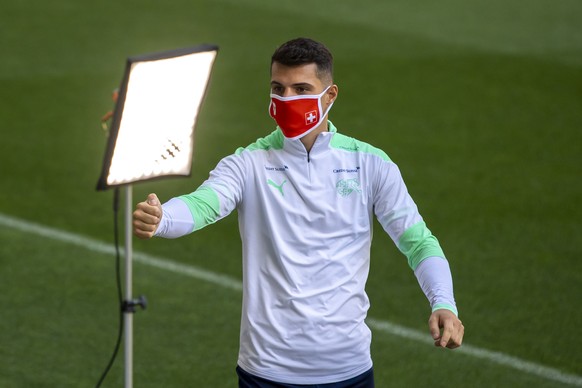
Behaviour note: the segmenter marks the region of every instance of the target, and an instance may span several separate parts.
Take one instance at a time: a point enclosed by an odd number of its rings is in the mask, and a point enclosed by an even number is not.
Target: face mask
[[[302,95],[286,97],[282,97],[275,94],[270,94],[271,100],[269,107],[269,114],[276,122],[281,129],[285,137],[292,139],[296,139],[306,135],[319,125],[330,110],[333,103],[329,106],[325,112],[322,112],[321,103],[321,98],[331,86],[328,86],[323,92],[317,95]]]

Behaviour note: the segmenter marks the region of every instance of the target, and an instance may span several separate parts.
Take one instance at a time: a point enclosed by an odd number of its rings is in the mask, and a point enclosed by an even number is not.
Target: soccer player
[[[278,125],[273,132],[221,160],[205,182],[195,192],[171,199],[162,205],[154,193],[137,205],[134,215],[134,234],[146,240],[153,237],[178,238],[213,223],[237,209],[242,240],[243,262],[243,300],[237,373],[240,387],[303,387],[313,385],[328,387],[374,387],[373,372],[370,350],[371,332],[364,321],[370,304],[364,287],[369,271],[373,215],[407,259],[431,305],[429,329],[436,346],[453,349],[461,345],[464,328],[457,314],[449,265],[437,240],[427,227],[406,188],[398,168],[382,150],[340,133],[328,118],[328,114],[338,95],[338,86],[334,84],[332,55],[323,44],[309,39],[298,38],[285,43],[276,50],[271,59],[271,89],[269,113]]]

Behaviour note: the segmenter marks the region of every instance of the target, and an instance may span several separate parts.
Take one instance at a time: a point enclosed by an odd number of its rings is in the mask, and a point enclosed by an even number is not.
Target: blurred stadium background
[[[134,188],[135,202],[155,191],[163,199],[195,189],[221,157],[271,131],[274,124],[267,114],[269,57],[280,43],[300,35],[324,41],[334,53],[340,94],[330,116],[341,131],[382,148],[399,164],[411,193],[451,261],[460,316],[466,327],[466,345],[463,351],[442,352],[423,341],[429,308],[406,262],[377,224],[368,290],[372,304],[373,350],[377,387],[547,387],[582,386],[582,237],[582,4],[579,0],[363,1],[334,0],[279,2],[264,0],[206,0],[138,1],[16,0],[0,4],[0,124],[2,132],[0,211],[0,387],[80,387],[96,385],[114,346],[118,320],[114,272],[112,192],[95,192],[107,138],[98,121],[112,106],[111,93],[120,83],[126,57],[205,43],[219,44],[220,50],[196,132],[193,177],[138,184]],[[151,306],[135,316],[135,385],[141,387],[234,387],[240,308],[240,242],[235,214],[183,240],[135,242],[134,250],[162,259],[154,262],[140,255],[134,267],[134,294],[147,294]],[[122,386],[123,358],[120,354],[104,386]],[[169,261],[190,267],[169,266]]]

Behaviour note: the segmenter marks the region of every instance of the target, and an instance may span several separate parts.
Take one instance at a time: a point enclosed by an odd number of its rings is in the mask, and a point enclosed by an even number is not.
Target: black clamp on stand
[[[121,308],[124,313],[135,313],[136,311],[136,307],[139,306],[144,310],[147,308],[148,301],[144,295],[140,295],[137,299],[127,300],[123,300]]]

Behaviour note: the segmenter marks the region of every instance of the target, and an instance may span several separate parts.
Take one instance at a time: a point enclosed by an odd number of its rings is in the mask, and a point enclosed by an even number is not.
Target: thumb
[[[152,193],[148,195],[147,199],[147,203],[152,206],[159,206],[160,204],[160,202],[156,194]]]

